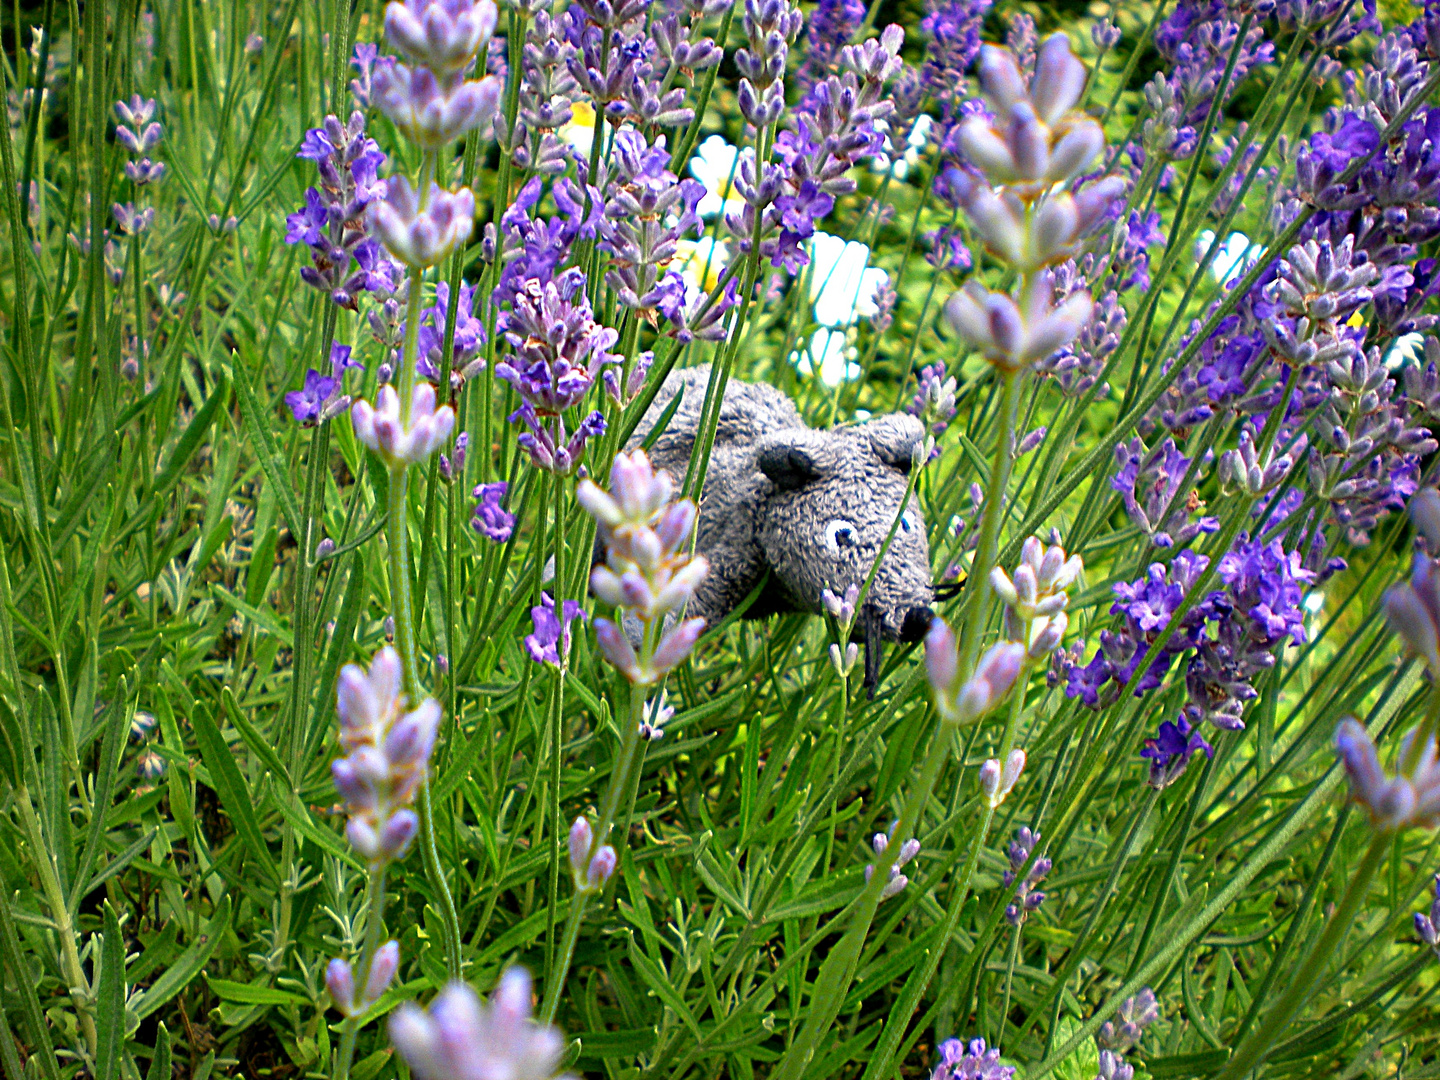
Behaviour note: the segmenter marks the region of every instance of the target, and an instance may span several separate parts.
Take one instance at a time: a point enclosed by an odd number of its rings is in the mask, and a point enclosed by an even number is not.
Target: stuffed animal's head
[[[822,431],[799,428],[771,432],[757,443],[757,467],[769,480],[771,489],[758,515],[758,539],[773,574],[798,609],[820,613],[823,589],[841,596],[851,584],[863,585],[881,551],[906,494],[914,447],[925,437],[922,423],[911,415],[893,414],[859,425]],[[926,530],[917,498],[910,496],[890,546],[879,567],[857,621],[865,640],[918,641],[928,629],[934,595]]]

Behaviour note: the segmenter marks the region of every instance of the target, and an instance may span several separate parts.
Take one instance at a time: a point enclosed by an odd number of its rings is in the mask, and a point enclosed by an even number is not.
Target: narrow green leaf
[[[278,884],[279,878],[272,858],[260,829],[250,792],[221,733],[204,706],[197,701],[192,710],[192,722],[201,754],[222,805],[231,819],[238,833],[260,868],[271,882]]]
[[[328,854],[345,862],[358,871],[365,872],[365,867],[336,833],[317,824],[306,809],[299,805],[299,801],[280,798],[275,803],[281,814],[297,832]]]
[[[146,1080],[170,1080],[171,1074],[171,1045],[168,1030],[162,1020],[158,1025],[154,1050],[150,1066],[146,1074]]]
[[[97,1045],[96,1054],[97,1080],[118,1080],[124,1047],[125,957],[124,941],[118,919],[108,900],[104,905],[104,931],[100,954],[101,958],[100,975],[97,991]]]
[[[152,491],[152,498],[162,499],[174,485],[202,443],[220,408],[229,400],[230,379],[223,371],[221,378],[184,430],[166,464],[155,480]]]
[[[132,1002],[135,1016],[142,1020],[166,1004],[187,985],[203,968],[229,926],[231,914],[231,901],[228,894],[223,896],[212,916],[190,942],[182,955],[158,977],[156,981]]]
[[[639,946],[632,932],[626,931],[630,960],[642,979],[663,1003],[674,1011],[698,1041],[701,1036],[700,1029],[691,1011],[658,964],[651,960]]]
[[[22,951],[10,910],[10,899],[6,896],[0,896],[0,948],[3,952],[4,964],[19,992],[21,1009],[28,1035],[27,1041],[33,1049],[31,1061],[38,1061],[40,1070],[46,1080],[60,1080],[60,1073],[49,1031],[38,997],[36,984],[32,979]]]
[[[222,979],[212,978],[207,975],[206,982],[210,989],[223,1000],[252,1005],[274,1006],[295,1005],[310,1006],[312,1002],[302,996],[272,987],[236,982]]]
[[[292,535],[300,537],[303,520],[294,491],[294,483],[286,463],[275,444],[271,432],[270,417],[266,415],[249,382],[248,375],[234,381],[240,403],[244,430],[278,501],[283,515]]]
[[[240,733],[247,746],[255,753],[270,771],[278,782],[288,789],[292,787],[289,773],[270,744],[245,715],[238,705],[229,686],[222,688],[221,698],[225,713]]]
[[[139,854],[147,849],[156,836],[156,829],[151,831],[135,841],[119,855],[107,863],[105,867],[90,880],[81,893],[81,898],[91,893],[107,880],[125,869]]]
[[[68,901],[68,908],[72,921],[86,893],[85,887],[99,852],[119,763],[119,753],[133,713],[133,703],[130,699],[126,680],[122,675],[118,693],[108,706],[94,797],[94,811],[84,849],[74,877],[74,886]]]

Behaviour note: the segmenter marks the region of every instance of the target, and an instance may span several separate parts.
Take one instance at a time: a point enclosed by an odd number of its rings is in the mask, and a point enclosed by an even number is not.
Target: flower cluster
[[[1159,726],[1157,736],[1145,740],[1140,756],[1150,761],[1148,782],[1151,787],[1161,790],[1178,780],[1185,771],[1194,753],[1202,750],[1208,757],[1213,757],[1213,748],[1182,714],[1173,721],[1163,721]]]
[[[1000,1061],[1000,1051],[998,1047],[987,1048],[986,1041],[982,1038],[971,1040],[968,1044],[955,1037],[942,1042],[939,1048],[940,1060],[931,1074],[931,1080],[1012,1080],[1016,1071],[1015,1067],[1002,1065]]]
[[[946,431],[956,412],[956,400],[957,382],[954,377],[946,377],[946,367],[942,362],[923,367],[919,373],[916,395],[904,411],[921,418],[928,430],[927,442],[929,446],[926,458],[933,461],[941,455],[936,442]]]
[[[1135,1071],[1124,1059],[1124,1054],[1140,1042],[1146,1027],[1158,1020],[1160,1016],[1157,1000],[1151,988],[1145,987],[1136,995],[1123,1001],[1117,1011],[1118,1022],[1108,1019],[1096,1033],[1095,1040],[1099,1055],[1099,1071],[1097,1080],[1131,1080]]]
[[[523,639],[524,648],[534,662],[549,664],[562,670],[567,663],[571,640],[570,625],[577,617],[584,621],[585,616],[580,604],[573,600],[563,600],[558,607],[548,594],[542,591],[540,605],[531,608],[533,631]]]
[[[390,469],[394,469],[425,460],[448,440],[455,423],[454,410],[448,405],[436,407],[435,388],[429,382],[418,382],[413,388],[407,417],[403,414],[400,398],[394,387],[387,385],[380,387],[373,407],[365,400],[356,401],[351,408],[352,425],[360,442],[378,453]]]
[[[1015,900],[1005,908],[1005,918],[1013,926],[1020,926],[1029,915],[1039,910],[1047,895],[1035,888],[1052,870],[1052,861],[1046,856],[1036,856],[1031,863],[1031,857],[1041,838],[1039,832],[1023,826],[1017,830],[1016,837],[1007,847],[1007,857],[1011,867],[1003,873],[1003,883],[1005,887],[1015,886]],[[1023,878],[1017,877],[1028,862],[1030,867]]]
[[[1010,751],[1003,762],[996,758],[988,759],[980,766],[979,777],[982,795],[992,811],[1002,805],[1022,774],[1026,761],[1026,751],[1017,748]]]
[[[412,64],[407,65],[390,56],[377,59],[370,74],[369,99],[408,139],[429,154],[435,154],[467,132],[487,125],[495,114],[503,87],[494,74],[472,81],[465,77],[493,34],[498,12],[492,0],[392,0],[385,9],[385,31],[388,42]],[[382,200],[374,200],[367,209],[367,224],[394,258],[413,269],[433,266],[470,237],[476,204],[468,188],[449,193],[432,180],[427,169],[416,187],[404,175],[390,178]]]
[[[569,861],[577,894],[600,891],[612,874],[617,862],[616,850],[610,844],[604,844],[596,847],[593,829],[587,817],[579,816],[572,824],[568,837]]]
[[[458,292],[448,383],[453,393],[484,369],[486,362],[480,351],[487,340],[483,321],[473,311],[474,287],[462,282]],[[450,312],[450,291],[448,282],[437,283],[435,304],[422,312],[422,322],[418,331],[417,375],[432,382],[447,381],[447,375],[442,370],[444,340]]]
[[[1187,545],[1202,534],[1214,533],[1219,527],[1218,519],[1208,516],[1194,517],[1201,505],[1194,488],[1181,499],[1181,485],[1190,472],[1192,460],[1179,452],[1173,439],[1166,439],[1151,451],[1138,436],[1116,446],[1115,453],[1118,470],[1109,483],[1119,493],[1128,517],[1155,546],[1163,548]]]
[[[515,516],[504,509],[501,504],[507,492],[508,486],[504,481],[477,485],[471,493],[478,501],[472,516],[471,525],[474,530],[494,543],[504,543],[510,539],[515,525]]]
[[[504,336],[512,351],[510,359],[496,364],[495,373],[515,387],[522,404],[510,418],[527,429],[518,439],[537,467],[567,475],[578,465],[587,439],[605,433],[605,418],[596,410],[583,419],[573,436],[567,433],[563,417],[564,411],[581,403],[606,365],[619,362],[607,351],[617,342],[617,332],[596,322],[584,290],[585,276],[578,268],[571,268],[550,281],[532,277],[519,288],[513,299],[513,310],[506,316]]]
[[[1412,827],[1432,829],[1440,825],[1440,758],[1433,733],[1416,727],[1405,734],[1399,748],[1399,765],[1394,776],[1388,776],[1380,763],[1377,748],[1367,729],[1353,718],[1347,718],[1340,723],[1335,737],[1336,749],[1350,780],[1352,796],[1366,810],[1375,829],[1386,832],[1399,832]]]
[[[1222,587],[1194,600],[1177,629],[1136,682],[1137,697],[1161,685],[1175,658],[1193,649],[1185,674],[1187,701],[1183,713],[1191,724],[1204,720],[1223,730],[1243,730],[1243,710],[1256,695],[1253,683],[1259,673],[1273,667],[1277,650],[1287,642],[1299,645],[1307,641],[1302,605],[1304,590],[1318,576],[1303,565],[1299,551],[1287,551],[1279,540],[1250,540],[1243,532],[1217,568]],[[1117,599],[1110,611],[1125,618],[1121,628],[1100,633],[1100,648],[1088,665],[1068,664],[1066,693],[1098,709],[1114,700],[1121,687],[1130,682],[1147,650],[1164,632],[1189,591],[1208,566],[1208,560],[1186,548],[1168,565],[1154,562],[1142,579],[1113,586]],[[1173,754],[1164,756],[1166,766],[1175,764]]]
[[[1066,610],[1069,600],[1067,590],[1078,578],[1083,569],[1083,561],[1079,555],[1067,557],[1063,548],[1056,544],[1046,547],[1033,535],[1022,546],[1020,562],[1012,576],[999,566],[991,570],[990,584],[1004,605],[1004,631],[1008,641],[1025,646],[1027,660],[1033,662],[1045,659],[1058,648],[1068,625]]]
[[[611,471],[611,491],[607,493],[588,480],[581,480],[575,497],[595,520],[606,560],[591,571],[590,587],[598,599],[623,613],[620,623],[599,617],[594,620],[597,639],[606,658],[635,686],[651,685],[689,656],[706,622],[701,618],[682,619],[660,634],[662,623],[681,611],[710,570],[704,556],[689,556],[687,548],[696,517],[696,505],[689,499],[673,501],[673,484],[667,473],[656,473],[642,449],[631,454],[617,453]],[[633,620],[638,629],[638,654],[625,621]]]
[[[315,162],[320,184],[306,189],[304,207],[287,217],[286,243],[305,243],[310,251],[312,265],[301,268],[302,281],[327,294],[335,305],[356,311],[359,292],[384,290],[389,280],[389,261],[378,243],[366,235],[365,216],[369,207],[384,197],[388,185],[377,176],[386,156],[366,133],[364,114],[356,110],[346,123],[328,115],[320,126],[308,131],[296,156]]]
[[[347,755],[332,762],[332,776],[338,791],[346,801],[350,819],[345,833],[354,849],[374,867],[403,857],[416,832],[419,821],[410,806],[426,776],[442,709],[436,700],[427,697],[413,711],[405,712],[407,702],[401,687],[402,676],[400,656],[388,646],[374,655],[368,672],[353,664],[342,667],[337,688],[340,742]]]
[[[570,1080],[557,1072],[566,1047],[560,1032],[553,1027],[536,1024],[531,1018],[532,988],[530,976],[522,967],[507,968],[488,1003],[483,1003],[467,983],[451,983],[435,998],[428,1011],[407,1003],[398,1008],[389,1023],[389,1034],[394,1047],[417,1080],[489,1080],[495,1076],[523,1077],[527,1080]]]
[[[1172,93],[1176,117],[1169,126],[1171,133],[1169,145],[1155,147],[1169,158],[1182,159],[1193,155],[1198,145],[1198,130],[1213,106],[1233,51],[1235,55],[1234,66],[1220,102],[1222,106],[1253,69],[1273,60],[1274,46],[1265,40],[1262,28],[1252,25],[1236,51],[1239,25],[1230,18],[1232,8],[1220,0],[1183,0],[1156,29],[1153,43],[1166,62],[1166,71],[1158,76]]]
[[[948,169],[943,180],[951,201],[963,207],[992,255],[1021,273],[1018,297],[991,291],[973,280],[946,302],[945,316],[953,331],[1004,370],[1019,370],[1048,357],[1073,341],[1092,316],[1095,303],[1087,289],[1072,289],[1057,308],[1054,281],[1046,268],[1073,257],[1078,241],[1101,222],[1126,182],[1117,176],[1096,180],[1072,191],[1072,184],[1104,148],[1104,135],[1097,122],[1077,109],[1088,76],[1083,65],[1071,54],[1068,38],[1058,33],[1047,39],[1036,56],[1033,76],[1028,81],[1014,52],[990,44],[982,48],[978,75],[989,107],[972,110],[957,126],[955,138],[965,165]]]
[[[937,616],[925,638],[927,674],[939,713],[947,723],[962,725],[981,719],[999,706],[1017,684],[1025,661],[1026,647],[1022,644],[1006,642],[992,646],[980,659],[972,676],[967,681],[961,682],[958,648],[954,633],[944,621]]]
[[[622,304],[654,323],[657,313],[678,326],[685,323],[686,289],[678,272],[665,269],[678,252],[680,241],[700,232],[700,219],[696,209],[706,190],[694,179],[679,179],[669,168],[670,157],[663,135],[650,145],[638,131],[622,130],[615,134],[610,192],[599,228],[601,238],[598,247],[610,256],[610,268],[604,277]]]
[[[129,101],[118,101],[114,106],[117,117],[122,121],[115,129],[116,140],[133,156],[124,166],[125,175],[137,189],[161,182],[166,173],[166,165],[154,161],[148,156],[164,138],[164,127],[153,120],[157,101],[134,94]],[[153,222],[155,211],[153,207],[137,208],[134,202],[113,204],[112,213],[122,232],[137,235],[148,230]]]
[[[331,375],[324,376],[314,369],[307,369],[302,388],[286,394],[284,399],[295,421],[305,426],[311,426],[328,420],[350,408],[351,398],[343,392],[344,375],[347,370],[363,369],[363,365],[351,359],[352,349],[335,342],[331,349]]]
[[[327,966],[325,980],[327,988],[338,1011],[348,1018],[361,1016],[378,1001],[393,980],[399,964],[399,941],[391,940],[379,946],[370,960],[368,970],[365,974],[365,985],[360,995],[356,996],[355,973],[351,962],[338,957],[331,960]]]
[[[920,841],[912,837],[902,844],[894,863],[890,866],[888,879],[881,892],[880,898],[882,901],[898,894],[909,884],[909,878],[900,870],[917,855],[921,849]],[[887,852],[894,829],[893,825],[889,833],[876,833],[872,838],[871,848],[878,859]],[[865,865],[864,879],[867,884],[873,879],[874,863]]]

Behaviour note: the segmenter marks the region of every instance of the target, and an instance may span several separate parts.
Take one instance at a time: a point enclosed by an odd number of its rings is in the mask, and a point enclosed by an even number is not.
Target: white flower
[[[1222,284],[1230,284],[1245,275],[1257,262],[1262,246],[1251,241],[1244,233],[1236,231],[1229,234],[1217,250],[1209,269],[1212,276]],[[1202,260],[1217,236],[1213,230],[1202,230],[1196,242],[1195,255],[1197,261]]]
[[[802,374],[809,376],[818,372],[825,385],[833,388],[846,381],[860,377],[863,368],[855,361],[858,356],[858,349],[850,342],[850,335],[844,330],[821,327],[815,331],[804,351],[791,353],[790,358]]]
[[[872,317],[880,312],[875,297],[888,282],[888,275],[884,270],[869,266],[870,250],[866,244],[848,241],[818,230],[810,242],[809,293],[816,322],[827,327],[851,327],[862,317]]]
[[[1394,370],[1404,367],[1408,364],[1418,364],[1423,361],[1425,354],[1425,338],[1423,334],[1412,332],[1397,337],[1383,357],[1387,368]]]
[[[574,149],[578,155],[588,161],[592,149],[595,128],[596,112],[590,101],[582,98],[571,102],[571,118],[556,130],[556,135]]]
[[[706,219],[722,212],[740,214],[746,203],[734,192],[733,181],[739,169],[739,159],[742,154],[753,159],[753,150],[748,148],[742,151],[727,142],[722,136],[716,134],[708,137],[700,145],[689,163],[691,176],[704,186],[705,194],[698,205],[698,213]]]
[[[871,158],[870,165],[872,171],[883,174],[889,172],[896,180],[904,180],[911,169],[918,167],[923,152],[929,140],[933,125],[933,118],[926,114],[917,117],[906,138],[904,151],[898,159],[892,158],[894,146],[889,136],[889,127],[885,121],[877,121],[875,126],[886,133],[885,150]]]

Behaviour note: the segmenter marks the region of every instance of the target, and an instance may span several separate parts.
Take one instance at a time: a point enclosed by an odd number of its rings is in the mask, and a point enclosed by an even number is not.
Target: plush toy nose
[[[927,632],[933,618],[933,613],[930,608],[923,606],[908,608],[904,615],[900,631],[899,640],[904,643],[912,643],[921,640]]]

